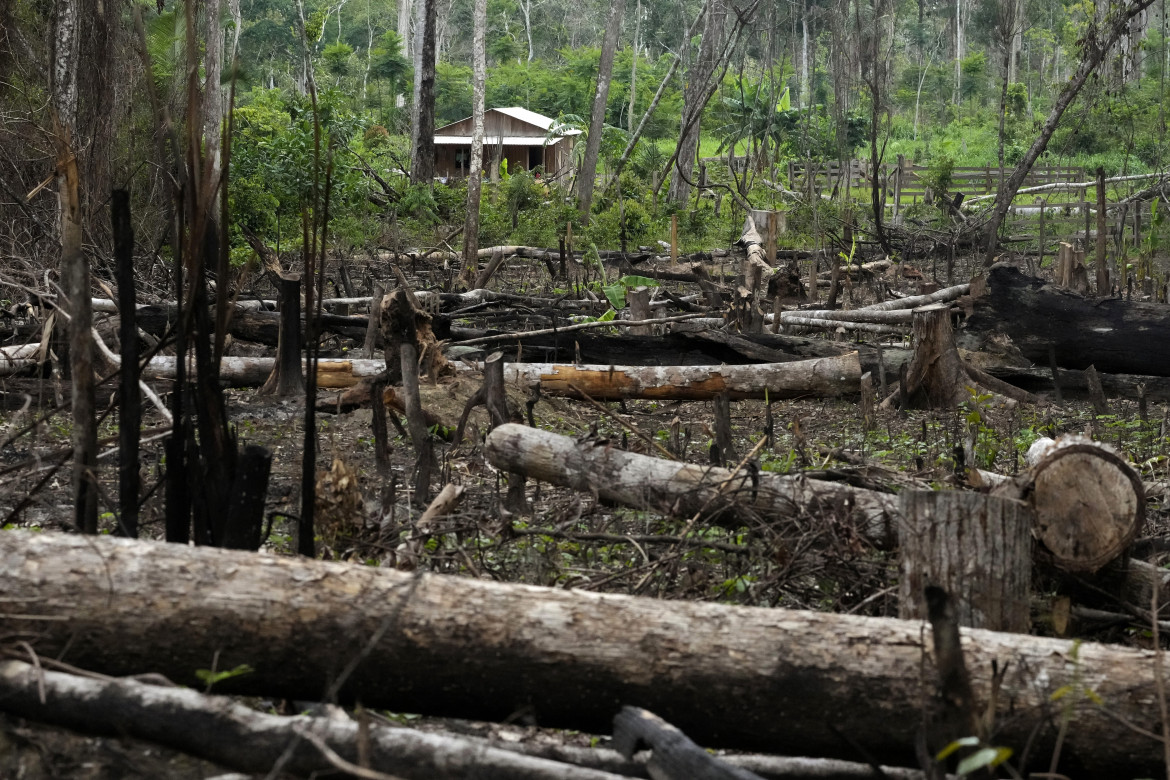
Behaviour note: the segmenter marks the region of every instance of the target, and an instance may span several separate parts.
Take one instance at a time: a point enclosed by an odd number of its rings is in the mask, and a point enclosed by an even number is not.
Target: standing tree
[[[471,149],[471,158],[468,165],[467,210],[464,233],[464,278],[469,287],[475,277],[477,267],[479,218],[481,194],[481,177],[484,127],[486,65],[485,39],[486,35],[486,0],[475,0],[473,12],[473,71],[473,133]]]
[[[625,6],[625,0],[613,0],[608,18],[598,69],[597,81],[584,157],[578,179],[580,213],[583,223],[588,221],[594,187],[614,58]]]
[[[705,24],[698,56],[688,69],[680,131],[675,163],[668,195],[669,199],[676,204],[685,204],[690,192],[690,180],[699,143],[699,124],[698,119],[711,93],[708,86],[721,58],[721,45],[727,10],[724,0],[707,0]]]
[[[883,223],[884,205],[880,168],[885,150],[885,139],[878,140],[884,123],[888,128],[889,118],[887,87],[889,76],[889,64],[893,59],[893,8],[890,0],[872,0],[867,9],[859,2],[854,4],[855,21],[862,82],[870,97],[871,119],[869,133],[871,176],[871,205],[876,237],[886,255],[894,254]],[[890,32],[888,45],[883,38],[888,25]]]
[[[430,184],[434,177],[435,148],[434,143],[435,115],[436,37],[436,0],[416,0],[414,55],[414,95],[411,134],[411,183],[416,184]]]
[[[97,533],[96,434],[95,395],[93,377],[92,309],[89,268],[82,249],[82,231],[78,165],[74,140],[77,128],[78,74],[80,39],[78,0],[57,0],[53,22],[53,55],[51,60],[50,91],[56,143],[61,252],[60,265],[65,304],[62,310],[68,315],[68,341],[72,394],[73,428],[73,466],[74,524],[84,533]]]
[[[998,244],[998,232],[1019,188],[1038,158],[1043,153],[1056,130],[1065,111],[1074,100],[1089,77],[1093,74],[1109,52],[1130,30],[1132,21],[1153,4],[1154,0],[1126,0],[1110,4],[1102,16],[1101,25],[1091,24],[1081,41],[1081,57],[1079,65],[1057,98],[1036,139],[1021,160],[1005,184],[999,188],[991,217],[986,227],[985,238],[986,244],[985,265],[993,264]]]

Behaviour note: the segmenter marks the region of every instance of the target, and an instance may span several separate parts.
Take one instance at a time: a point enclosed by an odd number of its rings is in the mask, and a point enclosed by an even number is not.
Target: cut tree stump
[[[281,305],[277,357],[270,374],[260,390],[260,394],[285,397],[304,394],[306,390],[305,380],[303,375],[301,349],[300,276],[296,274],[279,274],[279,289]]]
[[[961,626],[1022,633],[1029,631],[1032,560],[1032,515],[1027,504],[1016,500],[972,492],[904,490],[899,496],[903,522],[900,528],[901,564],[899,618],[924,619],[928,613],[924,590],[928,586],[940,587],[950,594]]]
[[[952,409],[966,399],[966,375],[954,341],[948,304],[938,303],[915,309],[913,313],[913,333],[915,352],[907,372],[905,407],[931,409]]]
[[[499,721],[523,710],[542,725],[604,733],[623,704],[646,707],[702,745],[841,757],[862,754],[879,763],[913,764],[915,738],[937,686],[930,635],[915,621],[628,597],[389,570],[350,564],[112,538],[8,531],[0,535],[0,590],[9,606],[0,617],[0,632],[27,639],[38,654],[111,676],[155,672],[181,684],[201,687],[195,670],[249,665],[254,671],[215,683],[220,692],[316,701],[336,690],[338,700],[400,711]],[[963,649],[976,702],[996,705],[995,744],[1033,757],[1019,772],[1046,771],[1059,730],[1063,741],[1058,772],[1070,777],[1138,777],[1163,771],[1154,651],[964,628]],[[1053,694],[1063,689],[1067,703],[1054,711]]]

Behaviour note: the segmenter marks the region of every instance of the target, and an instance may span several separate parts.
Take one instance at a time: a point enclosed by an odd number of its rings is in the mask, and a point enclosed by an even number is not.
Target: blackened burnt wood
[[[155,671],[180,684],[198,685],[197,668],[228,669],[247,662],[255,671],[215,684],[222,693],[318,700],[353,663],[337,698],[372,708],[469,718],[503,719],[523,709],[544,726],[606,732],[622,705],[631,702],[657,713],[704,747],[735,747],[812,755],[858,756],[841,734],[883,763],[914,762],[914,741],[939,673],[921,622],[590,593],[435,574],[415,575],[377,567],[111,538],[11,531],[0,534],[0,594],[21,608],[0,615],[0,631],[11,636],[36,634],[35,652],[111,676]],[[1046,771],[1063,713],[1067,713],[1059,773],[1076,778],[1148,777],[1163,769],[1154,653],[1138,649],[962,628],[963,652],[974,700],[995,705],[995,743],[1035,757],[1021,772]],[[996,698],[991,696],[993,660],[1005,672]],[[1067,685],[1076,698],[1066,709],[1051,699]]]
[[[1139,399],[1144,395],[1147,401],[1162,402],[1170,400],[1170,378],[1164,377],[1099,373],[1101,384],[1105,392],[1111,395]],[[1030,392],[1056,392],[1058,388],[1054,385],[1051,371],[1047,368],[1002,366],[986,368],[987,373]],[[1071,369],[1057,369],[1059,389],[1067,397],[1071,395],[1078,398],[1088,397],[1088,380],[1083,371]]]
[[[138,537],[138,505],[140,485],[139,468],[139,432],[142,413],[139,386],[138,341],[133,259],[134,239],[131,221],[129,194],[126,190],[115,190],[112,194],[111,209],[119,309],[121,313],[119,335],[121,361],[120,376],[119,464],[119,496],[118,533],[133,538]]]
[[[1101,373],[1170,376],[1170,304],[1087,298],[1024,275],[1016,267],[998,264],[990,270],[988,294],[977,301],[974,313],[967,321],[960,346],[976,349],[996,335],[1007,335],[1026,358],[1040,365],[1048,365],[1050,347],[1054,352],[1056,364],[1062,368],[1085,370],[1092,364]]]
[[[276,362],[271,373],[261,389],[260,394],[283,396],[299,395],[305,393],[305,380],[302,372],[301,357],[302,334],[301,330],[300,277],[294,274],[283,275],[279,277],[279,293],[281,302],[280,329]]]
[[[222,521],[213,518],[213,536],[218,547],[257,551],[260,546],[266,496],[272,461],[272,454],[267,448],[257,445],[246,445],[241,452],[233,482],[226,515]]]

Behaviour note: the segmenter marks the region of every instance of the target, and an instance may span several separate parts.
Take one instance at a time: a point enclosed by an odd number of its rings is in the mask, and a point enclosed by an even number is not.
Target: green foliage
[[[195,674],[198,679],[205,684],[206,688],[205,690],[209,692],[213,686],[217,683],[252,673],[255,670],[247,664],[241,664],[230,670],[218,671],[206,669],[199,669],[195,670]]]
[[[342,42],[326,45],[322,53],[322,57],[329,72],[336,77],[340,78],[349,75],[351,59],[354,51],[349,44]]]

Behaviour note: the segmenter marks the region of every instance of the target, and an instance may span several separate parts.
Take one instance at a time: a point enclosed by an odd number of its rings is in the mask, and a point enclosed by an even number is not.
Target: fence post
[[[1097,292],[1099,296],[1109,295],[1109,284],[1106,266],[1106,236],[1107,232],[1104,170],[1102,165],[1097,168],[1097,225],[1096,248],[1096,270]]]

